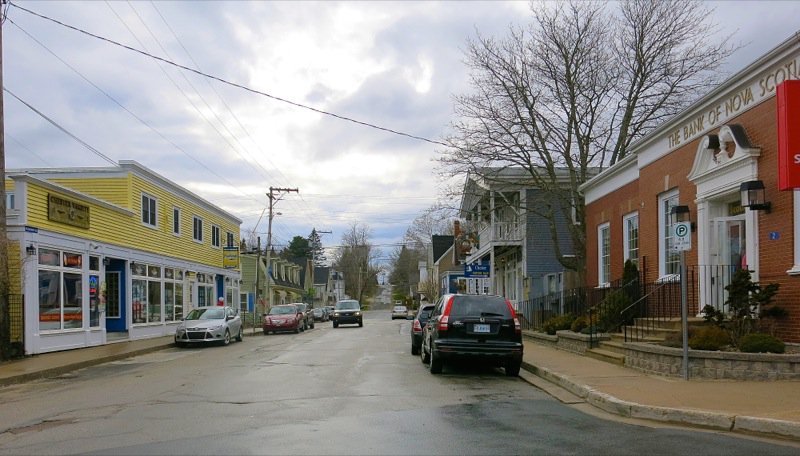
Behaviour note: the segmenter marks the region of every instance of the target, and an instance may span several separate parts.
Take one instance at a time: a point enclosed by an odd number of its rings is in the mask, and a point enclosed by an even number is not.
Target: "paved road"
[[[494,454],[693,454],[796,454],[799,449],[717,434],[637,426],[599,419],[563,405],[520,379],[507,379],[501,370],[454,366],[440,376],[431,376],[417,358],[409,355],[409,321],[391,320],[387,311],[368,312],[364,327],[343,326],[334,330],[328,322],[306,333],[250,337],[228,347],[173,349],[84,369],[59,378],[0,388],[0,454]]]

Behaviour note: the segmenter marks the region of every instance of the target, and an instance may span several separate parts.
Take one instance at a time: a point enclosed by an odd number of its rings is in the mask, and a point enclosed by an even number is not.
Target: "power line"
[[[89,150],[108,162],[113,166],[117,166],[119,164],[113,160],[72,133],[31,105],[3,86],[4,91],[9,94],[38,115],[79,143]]]
[[[446,147],[450,147],[448,144],[438,141],[380,126],[323,110],[312,107],[264,92],[212,75],[203,72],[154,55],[87,31],[22,7],[10,1],[9,4],[25,12],[78,32],[145,56],[219,82],[234,87],[256,94],[287,104],[297,107],[335,118],[392,134]]]

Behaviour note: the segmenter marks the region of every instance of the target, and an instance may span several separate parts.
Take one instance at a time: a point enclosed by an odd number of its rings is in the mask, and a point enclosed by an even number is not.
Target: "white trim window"
[[[43,332],[74,329],[82,329],[85,316],[83,310],[83,289],[84,277],[82,273],[83,267],[83,254],[41,247],[38,250],[38,276],[39,300],[38,304],[39,330]]]
[[[212,247],[219,248],[220,246],[220,227],[217,225],[212,225],[211,230],[211,243]]]
[[[15,194],[12,192],[7,192],[6,195],[6,209],[8,210],[12,210],[16,209],[15,204]]]
[[[181,218],[181,209],[178,207],[173,207],[173,215],[172,226],[173,234],[180,237],[181,231],[181,226],[180,228]]]
[[[164,320],[167,322],[179,321],[183,319],[184,312],[183,285],[184,271],[179,269],[168,268],[164,267],[164,306],[165,304]]]
[[[623,260],[626,261],[630,259],[634,265],[638,267],[639,251],[639,225],[638,212],[634,212],[623,216]]]
[[[234,236],[232,232],[226,232],[226,246],[229,247],[234,247]]]
[[[598,226],[597,232],[598,246],[598,285],[602,287],[608,287],[610,284],[610,269],[611,265],[610,258],[610,224],[607,222]]]
[[[193,240],[199,242],[203,242],[203,219],[197,216],[193,216]]]
[[[679,198],[679,192],[675,190],[659,195],[659,274],[661,279],[668,277],[675,277],[679,274],[680,258],[680,253],[673,249],[673,227],[671,213],[672,208],[678,204]]]
[[[157,201],[155,197],[142,193],[141,196],[141,220],[144,225],[155,228],[157,227]]]
[[[136,263],[131,265],[131,273],[132,277],[131,282],[131,315],[132,324],[146,324],[161,323],[163,313],[162,270],[161,266]]]

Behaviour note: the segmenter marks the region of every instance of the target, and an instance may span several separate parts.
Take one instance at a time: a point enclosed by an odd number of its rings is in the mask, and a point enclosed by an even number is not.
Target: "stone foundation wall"
[[[689,378],[767,381],[776,380],[800,380],[800,354],[758,354],[731,352],[717,352],[689,350]],[[678,377],[682,376],[682,363],[683,353],[682,349],[639,343],[625,343],[625,366],[649,373]]]

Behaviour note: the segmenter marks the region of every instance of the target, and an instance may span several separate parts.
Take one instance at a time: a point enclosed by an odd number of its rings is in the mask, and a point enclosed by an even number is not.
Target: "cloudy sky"
[[[100,1],[82,2],[13,0],[14,4],[60,22],[40,18],[12,5],[3,28],[3,84],[5,89],[111,160],[134,160],[241,218],[243,233],[255,231],[266,241],[266,193],[270,186],[300,189],[277,203],[273,232],[275,245],[284,245],[295,235],[307,236],[312,228],[333,232],[322,237],[325,246],[336,246],[349,225],[356,221],[372,228],[373,242],[389,254],[415,217],[438,200],[439,188],[432,161],[443,148],[432,143],[346,121],[285,102],[280,99],[424,139],[440,141],[453,117],[452,95],[466,92],[468,74],[463,62],[465,42],[478,31],[483,35],[504,36],[510,24],[523,25],[530,19],[528,2],[368,2]],[[6,168],[109,166],[108,162],[6,92],[5,99]],[[709,21],[721,24],[743,47],[729,62],[729,72],[737,71],[799,30],[800,2],[730,2],[708,3],[717,9]],[[183,70],[67,27],[73,27],[245,87],[239,88]]]

